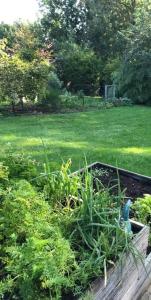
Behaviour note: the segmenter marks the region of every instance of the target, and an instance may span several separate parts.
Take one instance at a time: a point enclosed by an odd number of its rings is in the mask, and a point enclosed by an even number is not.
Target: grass
[[[107,110],[96,111],[65,114],[31,116],[5,117],[0,117],[0,153],[1,159],[7,151],[9,142],[16,152],[21,151],[31,155],[38,160],[44,160],[42,138],[47,148],[50,164],[52,169],[56,169],[60,164],[62,160],[72,159],[73,163],[73,171],[84,165],[84,157],[86,156],[88,163],[99,161],[116,165],[120,167],[151,176],[151,108],[135,106],[133,107],[124,107],[114,108]]]

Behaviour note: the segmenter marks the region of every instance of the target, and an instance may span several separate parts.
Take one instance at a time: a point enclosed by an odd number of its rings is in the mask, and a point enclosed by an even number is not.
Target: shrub
[[[134,208],[137,217],[142,223],[147,224],[149,223],[151,226],[151,195],[147,194],[145,194],[143,198],[138,198],[133,205],[133,210]]]
[[[5,165],[8,166],[9,170],[9,178],[21,178],[29,180],[34,178],[37,174],[37,168],[39,164],[29,156],[28,156],[23,153],[17,154],[13,153],[13,150],[9,150],[9,154],[5,157],[4,162]]]
[[[145,224],[150,226],[150,246],[151,244],[151,195],[147,194],[145,194],[143,198],[138,198],[133,205],[133,207],[136,219],[141,222]]]
[[[60,98],[62,84],[57,76],[57,74],[53,72],[51,72],[48,77],[48,83],[46,89],[42,98],[41,103],[43,106],[49,110],[51,110],[56,111],[60,109],[61,105],[61,96]]]
[[[107,99],[106,102],[106,106],[108,103],[108,107],[110,107],[110,105],[113,106],[117,107],[120,106],[131,106],[133,104],[132,100],[126,97],[121,97],[119,98]]]
[[[2,183],[8,180],[9,170],[8,172],[8,167],[7,167],[2,163],[0,163],[0,183]]]
[[[80,46],[71,42],[67,42],[62,45],[60,50],[56,58],[56,66],[59,77],[63,81],[66,88],[70,91],[75,93],[80,90],[83,90],[86,95],[94,94],[98,91],[100,83],[101,77],[101,73],[103,69],[103,64],[100,58],[95,54],[93,50],[92,50],[87,47]]]

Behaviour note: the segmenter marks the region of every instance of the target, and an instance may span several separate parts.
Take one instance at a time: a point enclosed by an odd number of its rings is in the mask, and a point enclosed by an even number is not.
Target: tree
[[[120,31],[129,27],[129,25],[134,23],[134,17],[136,8],[139,7],[144,0],[78,0],[39,0],[43,10],[43,16],[41,23],[44,34],[46,40],[52,41],[56,43],[71,39],[71,37],[73,42],[83,45],[83,43],[87,45],[91,48],[98,54],[102,56],[106,59],[113,57],[115,58],[117,54],[121,54],[125,46],[121,42],[119,32]]]
[[[127,28],[134,23],[134,19],[136,8],[140,5],[143,0],[85,0],[87,20],[87,37],[89,44],[94,50],[96,52],[102,56],[107,59],[115,58],[117,55],[121,55],[124,49],[124,45],[121,42],[120,36],[119,32]]]
[[[43,11],[43,17],[41,21],[41,23],[45,38],[46,39],[50,42],[51,41],[56,42],[60,41],[61,42],[70,38],[71,36],[77,42],[81,42],[82,39],[83,41],[84,34],[86,27],[86,23],[85,16],[86,18],[85,9],[85,5],[83,1],[71,0],[39,0],[39,2]]]
[[[7,44],[8,48],[12,48],[13,46],[15,34],[15,26],[13,25],[6,24],[3,22],[1,22],[0,25],[0,40],[5,39],[7,39]]]
[[[150,83],[151,79],[151,30],[150,13],[151,11],[148,5],[148,1],[144,1],[143,11],[138,10],[136,16],[135,21],[135,25],[131,26],[127,32],[125,32],[125,43],[126,49],[124,53],[123,59],[119,69],[115,74],[115,81],[119,87],[119,91],[121,95],[125,95],[129,97],[138,103],[151,104],[151,87]]]
[[[41,93],[44,86],[47,80],[49,69],[47,62],[34,60],[31,62],[23,61],[17,54],[13,55],[9,55],[4,51],[5,47],[5,41],[1,41],[0,56],[0,89],[1,99],[11,101],[13,112],[15,111],[15,103],[20,102],[23,109],[23,98],[27,98],[34,101],[37,96]]]
[[[85,94],[94,94],[98,90],[101,80],[100,76],[102,69],[102,63],[100,58],[98,58],[92,50],[86,47],[83,47],[76,44],[67,42],[64,46],[64,48],[60,50],[56,58],[56,67],[61,81],[63,81],[66,88],[74,92],[79,90],[83,90]]]

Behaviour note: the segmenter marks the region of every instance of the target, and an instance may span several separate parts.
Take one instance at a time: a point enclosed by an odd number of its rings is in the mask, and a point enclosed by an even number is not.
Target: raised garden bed
[[[136,222],[131,221],[133,232],[137,232],[134,238],[133,243],[136,251],[140,254],[140,258],[135,261],[131,254],[126,253],[121,261],[116,267],[109,270],[108,275],[107,285],[105,287],[103,279],[98,279],[95,283],[92,289],[93,299],[98,300],[102,300],[100,299],[107,300],[133,300],[137,291],[143,276],[143,278],[147,276],[145,268],[143,263],[146,257],[146,252],[148,244],[149,231],[148,227]]]
[[[36,180],[29,182],[33,175],[26,166],[27,159],[21,156],[21,160],[10,155],[6,165],[0,164],[1,176],[1,219],[2,223],[1,238],[2,247],[1,256],[1,286],[0,293],[3,299],[19,299],[26,298],[37,299],[37,294],[40,300],[44,298],[71,300],[79,297],[83,300],[94,299],[118,300],[137,299],[135,296],[139,297],[149,283],[149,274],[151,270],[150,253],[146,260],[146,252],[148,244],[149,227],[133,221],[129,222],[129,208],[131,203],[119,189],[105,189],[101,184],[102,178],[109,174],[101,164],[97,163],[87,167],[91,172],[80,170],[82,176],[75,176],[70,173],[70,160],[61,166],[61,170],[51,173],[44,173],[45,177],[36,176]],[[17,171],[18,181],[12,172],[15,166],[15,172],[25,165],[24,173],[31,176],[28,180],[20,178]],[[116,176],[121,176],[120,172],[115,170],[112,183],[106,181],[106,186],[114,186],[117,182]],[[91,292],[92,298],[85,296],[86,291]],[[149,180],[145,178],[145,185],[150,186]],[[142,219],[143,223],[148,224],[148,219]],[[138,199],[135,204],[142,200]],[[17,160],[18,164],[14,164]]]
[[[116,187],[112,189],[112,193],[117,193],[118,189],[117,185],[118,183],[118,176],[120,177],[119,178],[121,190],[125,190],[125,195],[133,200],[134,199],[142,196],[145,194],[151,194],[151,177],[146,176],[142,175],[119,168],[106,164],[98,162],[96,162],[87,166],[87,168],[90,172],[91,170],[96,171],[96,175],[95,175],[102,183],[105,187],[111,187],[111,188],[116,185]],[[85,169],[83,168],[76,172],[78,172],[83,173]]]
[[[133,243],[143,258],[136,263],[134,259],[131,254],[126,253],[122,260],[122,264],[120,264],[108,271],[108,278],[106,286],[104,284],[104,280],[101,278],[97,279],[92,286],[92,299],[99,300],[103,299],[104,300],[137,300],[144,292],[147,287],[151,282],[151,253],[147,253],[148,246],[149,232],[149,227],[141,225],[142,224],[132,221],[131,222],[134,233],[137,229],[137,233],[134,238]],[[131,198],[134,202],[136,198],[141,197],[145,194],[151,194],[151,177],[148,177],[119,168],[110,165],[99,163],[101,162],[95,162],[87,167],[88,171],[93,171],[94,177],[99,179],[105,187],[111,187],[111,193],[117,194],[120,182],[120,189],[125,191],[126,197]],[[85,167],[76,172],[80,172],[81,174],[85,172]]]

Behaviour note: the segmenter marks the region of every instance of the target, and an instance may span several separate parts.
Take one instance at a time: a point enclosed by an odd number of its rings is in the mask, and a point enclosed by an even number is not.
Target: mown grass
[[[48,155],[52,169],[56,169],[60,164],[62,160],[72,159],[73,163],[73,171],[84,165],[84,157],[86,156],[87,162],[90,163],[97,161],[108,163],[147,175],[151,176],[151,108],[134,106],[135,107],[122,107],[103,110],[99,111],[83,112],[67,114],[59,114],[34,116],[0,117],[0,153],[1,159],[7,151],[10,142],[15,152],[21,151],[31,155],[38,160],[44,161],[42,138],[46,146]]]

